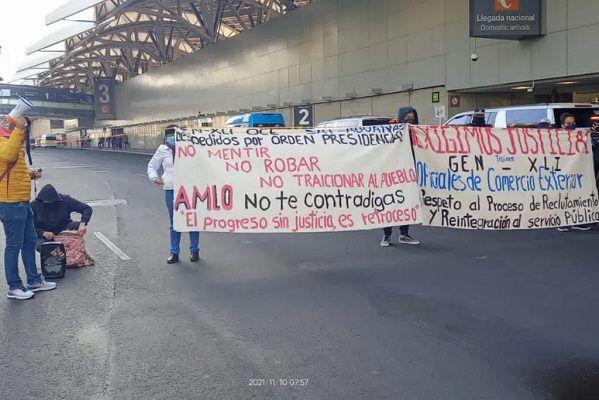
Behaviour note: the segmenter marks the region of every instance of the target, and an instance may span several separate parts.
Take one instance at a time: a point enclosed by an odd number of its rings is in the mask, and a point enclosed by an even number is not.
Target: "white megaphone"
[[[14,125],[19,117],[23,116],[29,111],[35,107],[32,102],[24,98],[19,98],[17,104],[13,110],[9,114],[6,119],[8,123]]]

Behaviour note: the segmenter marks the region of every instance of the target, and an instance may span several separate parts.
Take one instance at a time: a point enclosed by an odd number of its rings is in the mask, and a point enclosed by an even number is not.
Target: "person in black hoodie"
[[[486,118],[485,109],[476,109],[473,114],[472,117],[472,121],[469,125],[473,127],[492,127],[492,125],[486,123]]]
[[[65,230],[76,230],[83,236],[87,231],[87,225],[91,218],[93,210],[90,206],[71,197],[65,194],[59,194],[53,186],[49,184],[42,188],[36,198],[31,204],[34,214],[34,224],[38,236],[37,249],[46,241],[54,241],[54,236]],[[78,222],[72,220],[70,214],[74,212],[81,214],[81,220]]]
[[[398,123],[407,123],[415,125],[419,124],[417,111],[412,107],[401,107],[398,112]],[[400,244],[418,245],[421,243],[416,239],[412,238],[409,234],[409,225],[404,225],[399,227],[400,232],[399,241]],[[384,236],[380,243],[380,247],[389,247],[391,239],[392,231],[392,227],[385,227],[384,230]]]

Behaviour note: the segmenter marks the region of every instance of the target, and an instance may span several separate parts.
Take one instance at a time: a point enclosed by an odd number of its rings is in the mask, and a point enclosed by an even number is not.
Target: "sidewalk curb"
[[[114,153],[135,154],[152,156],[155,154],[153,153],[148,153],[135,151],[117,150],[103,149],[91,148],[87,148],[65,147],[60,147],[57,149],[62,150],[81,150],[92,151],[101,152]]]

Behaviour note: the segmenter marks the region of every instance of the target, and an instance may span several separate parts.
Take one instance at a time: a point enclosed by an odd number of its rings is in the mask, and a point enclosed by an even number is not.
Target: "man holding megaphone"
[[[33,297],[35,292],[55,289],[56,284],[52,282],[46,282],[43,276],[37,272],[35,247],[36,241],[36,233],[33,221],[33,212],[30,205],[31,195],[31,179],[40,176],[31,174],[26,165],[24,152],[22,146],[25,139],[28,123],[23,114],[30,109],[30,103],[22,106],[23,101],[8,116],[9,129],[0,128],[0,219],[4,228],[6,239],[4,258],[5,273],[8,285],[8,298],[21,299],[27,299]],[[18,265],[19,252],[21,254],[27,275],[27,287],[24,286],[19,275]]]

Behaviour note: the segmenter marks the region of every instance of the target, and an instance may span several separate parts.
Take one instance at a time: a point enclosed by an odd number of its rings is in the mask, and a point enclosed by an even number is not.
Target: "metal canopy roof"
[[[46,64],[50,61],[54,59],[59,55],[52,53],[40,53],[42,54],[35,58],[31,57],[26,59],[27,60],[18,66],[17,72],[19,73],[29,69],[34,69]]]
[[[92,90],[93,78],[97,76],[110,76],[122,81],[168,63],[187,54],[197,51],[209,44],[217,42],[250,29],[257,25],[308,4],[314,0],[104,0],[99,2],[91,0],[72,0],[47,16],[47,23],[56,22],[58,18],[68,17],[93,7],[95,12],[95,22],[92,28],[81,32],[83,22],[74,23],[69,34],[64,31],[59,40],[64,42],[65,54],[50,60],[49,69],[39,74],[36,83],[41,86],[50,86],[88,92]],[[41,39],[31,50],[42,50],[57,41],[56,37]]]
[[[72,0],[67,2],[51,12],[46,16],[46,26],[62,20],[66,18],[70,17],[80,12],[88,9],[100,3],[104,2],[104,0]]]
[[[45,49],[61,42],[76,35],[87,31],[95,27],[96,23],[86,22],[76,22],[64,25],[58,29],[48,34],[32,45],[26,48],[26,54],[30,55],[34,53]]]

